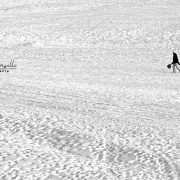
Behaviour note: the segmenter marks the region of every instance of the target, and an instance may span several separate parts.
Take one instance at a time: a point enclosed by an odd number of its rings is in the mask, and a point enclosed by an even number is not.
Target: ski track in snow
[[[165,67],[171,61],[173,49],[179,54],[180,37],[179,8],[172,5],[164,6],[153,6],[156,1],[150,1],[152,6],[134,7],[122,7],[116,2],[103,5],[102,1],[95,1],[101,4],[96,8],[87,8],[79,10],[80,6],[71,6],[70,10],[64,11],[57,2],[44,4],[34,5],[35,1],[19,4],[8,4],[8,1],[2,1],[0,32],[0,53],[1,63],[7,63],[14,58],[17,65],[17,69],[8,73],[1,73],[0,90],[0,170],[0,179],[45,180],[123,180],[144,180],[148,179],[155,180],[180,180],[180,123],[179,119],[180,111],[179,73],[173,74]],[[67,0],[63,7],[70,7]],[[125,1],[132,4],[137,1]]]

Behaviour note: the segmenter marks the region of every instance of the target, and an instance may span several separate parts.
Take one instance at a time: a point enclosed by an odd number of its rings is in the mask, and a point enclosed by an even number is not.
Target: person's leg
[[[171,64],[173,65],[173,73],[175,73],[175,64]]]
[[[180,69],[176,63],[176,68],[180,73]]]

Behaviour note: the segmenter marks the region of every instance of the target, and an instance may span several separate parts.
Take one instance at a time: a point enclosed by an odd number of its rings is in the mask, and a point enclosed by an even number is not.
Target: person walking
[[[174,51],[173,54],[173,62],[171,63],[173,66],[173,73],[177,72],[176,71],[175,69],[177,69],[180,73],[180,68],[177,66],[179,65],[180,65],[178,57],[176,53]],[[178,64],[178,65],[177,65],[177,64]]]

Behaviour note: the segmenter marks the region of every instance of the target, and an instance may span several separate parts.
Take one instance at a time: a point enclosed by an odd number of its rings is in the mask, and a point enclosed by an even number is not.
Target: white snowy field
[[[180,56],[180,7],[177,1],[164,1],[160,4],[155,1],[148,1],[144,4],[136,1],[115,1],[90,0],[88,6],[82,1],[71,1],[43,1],[6,1],[0,0],[0,64],[7,64],[13,58],[18,68],[7,73],[0,72],[0,93],[0,179],[31,180],[124,180],[180,180],[180,73],[174,73],[165,66],[172,61],[172,52],[175,51]]]

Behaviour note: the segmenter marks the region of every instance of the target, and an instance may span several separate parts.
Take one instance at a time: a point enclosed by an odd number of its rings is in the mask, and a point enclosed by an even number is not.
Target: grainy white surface
[[[172,50],[180,55],[180,6],[177,1],[116,1],[90,0],[87,4],[83,1],[32,0],[26,1],[21,1],[0,0],[0,63],[7,63],[14,58],[18,69],[5,73],[0,73],[0,179],[31,180],[150,180],[180,180],[180,73],[174,73],[165,66],[172,61]]]

